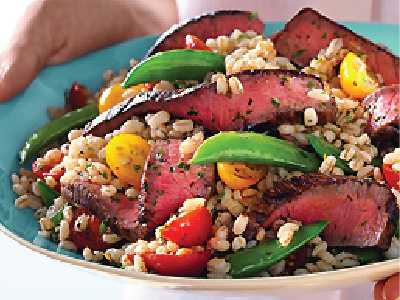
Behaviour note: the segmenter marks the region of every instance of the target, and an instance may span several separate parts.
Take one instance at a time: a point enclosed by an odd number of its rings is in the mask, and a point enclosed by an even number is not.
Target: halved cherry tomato
[[[87,105],[87,101],[90,95],[90,91],[84,86],[76,82],[74,82],[69,91],[68,96],[68,103],[74,111],[75,110],[81,108]]]
[[[102,94],[99,100],[99,112],[100,114],[104,112],[113,107],[119,103],[124,101],[131,97],[132,97],[142,92],[150,91],[156,83],[149,83],[139,84],[126,89],[122,88],[120,83],[116,83],[110,87],[105,90]]]
[[[387,279],[385,280],[380,281],[375,284],[374,291],[374,300],[398,300],[400,297],[400,293],[399,286],[400,276],[398,272],[397,274],[393,275]]]
[[[32,171],[36,177],[40,179],[44,179],[44,174],[49,172],[54,166],[54,165],[49,164],[45,164],[39,163],[37,160],[32,163]]]
[[[199,206],[199,207],[189,212],[182,216],[175,219],[161,229],[161,234],[164,238],[169,240],[173,242],[182,247],[190,247],[200,245],[202,244],[210,237],[212,229],[212,217],[210,212],[203,206]]]
[[[69,227],[70,231],[70,236],[77,248],[81,250],[87,247],[93,250],[104,251],[108,248],[112,246],[112,244],[104,243],[103,241],[102,234],[99,229],[102,222],[95,216],[86,209],[77,208],[75,211]],[[89,216],[88,223],[84,231],[79,231],[75,230],[75,222],[79,216],[84,214]]]
[[[239,189],[239,190],[247,188],[252,185],[258,182],[265,174],[265,167],[256,165],[251,165],[240,162],[221,162],[217,164],[218,173],[221,179],[229,188],[234,189]]]
[[[387,183],[393,188],[399,190],[400,190],[399,182],[400,180],[400,173],[395,170],[392,169],[392,164],[385,164],[385,162],[382,166],[384,175]]]
[[[151,147],[148,142],[141,137],[133,134],[118,134],[112,138],[106,147],[106,160],[114,174],[121,180],[129,184],[138,189],[140,189],[142,176],[145,162],[150,151]]]
[[[340,82],[343,90],[347,93],[354,98],[363,98],[373,92],[378,88],[378,83],[368,74],[366,65],[354,52],[349,52],[343,60],[340,67]]]
[[[60,182],[60,178],[64,175],[65,171],[66,170],[53,171],[55,170],[49,170],[51,171],[47,173],[43,173],[44,180],[47,177],[52,177],[57,183],[55,187],[53,188],[57,191],[60,192],[61,188]]]
[[[173,254],[146,254],[142,256],[144,260],[146,268],[147,268],[161,275],[170,276],[198,276],[206,269],[207,263],[210,258],[211,254],[211,250],[206,250],[202,251],[186,254],[179,255]],[[128,254],[128,259],[133,263],[133,255]]]
[[[201,50],[205,51],[212,52],[212,51],[205,43],[195,36],[193,35],[186,35],[185,39],[186,49]]]

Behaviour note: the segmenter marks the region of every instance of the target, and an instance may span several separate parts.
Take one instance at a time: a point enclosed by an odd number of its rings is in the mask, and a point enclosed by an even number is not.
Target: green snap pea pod
[[[341,150],[335,146],[318,137],[308,133],[307,138],[319,156],[323,159],[327,156],[333,156],[337,158],[335,166],[341,169],[345,172],[352,175],[356,174],[356,172],[351,169],[348,165],[346,161],[342,160],[340,157]]]
[[[61,194],[57,192],[57,191],[53,189],[42,180],[40,179],[37,180],[41,196],[47,208],[54,204],[54,199],[58,198]]]
[[[76,208],[77,207],[70,205],[72,204],[66,203],[63,207],[56,212],[50,219],[50,222],[55,226],[61,225],[60,224],[63,218],[64,214],[64,209],[69,206],[72,206],[72,211],[74,212]]]
[[[174,80],[203,80],[207,73],[212,72],[225,72],[225,56],[217,53],[198,50],[184,49],[177,49],[164,52],[160,52],[143,61],[133,68],[127,75],[122,85],[123,89],[138,84],[152,82],[163,80],[173,81]]]
[[[328,225],[329,221],[321,220],[307,225],[301,226],[299,230],[295,232],[289,245],[285,247],[281,246],[278,239],[270,240],[253,248],[249,248],[237,251],[236,253],[228,255],[224,258],[232,265],[229,273],[232,277],[237,278],[255,276],[275,264],[301,247],[317,235]]]
[[[192,164],[205,164],[217,162],[242,162],[254,164],[262,164],[273,165],[306,172],[317,172],[320,164],[319,158],[312,154],[283,140],[257,133],[241,132],[223,132],[215,135],[205,141],[198,149],[195,155],[191,161]]]
[[[339,254],[343,252],[348,252],[353,254],[357,256],[361,264],[366,264],[375,261],[379,261],[383,259],[383,250],[375,247],[364,248],[346,247],[333,247],[328,249],[328,251],[335,255]]]
[[[89,121],[95,118],[99,113],[97,105],[96,103],[68,113],[61,117],[48,123],[37,131],[26,141],[24,146],[19,152],[19,159],[21,164],[26,162],[40,150],[45,147],[65,136],[71,129],[78,128],[84,125]]]

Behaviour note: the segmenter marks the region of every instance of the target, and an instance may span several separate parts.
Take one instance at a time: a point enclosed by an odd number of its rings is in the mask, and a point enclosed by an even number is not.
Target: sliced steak
[[[188,118],[214,132],[233,130],[242,130],[254,125],[266,122],[276,125],[283,122],[290,123],[301,123],[304,119],[304,108],[313,107],[318,113],[319,122],[324,123],[334,121],[336,111],[334,99],[322,103],[318,100],[308,97],[307,93],[313,88],[323,88],[321,81],[316,77],[295,71],[279,70],[253,70],[234,75],[239,78],[243,86],[243,92],[239,94],[216,94],[216,83],[201,84],[193,88],[175,92],[148,92],[121,103],[96,118],[85,126],[84,134],[91,134],[97,136],[102,136],[111,131],[118,128],[128,119],[135,115],[142,115],[148,112],[164,110],[177,117]]]
[[[399,58],[384,48],[353,32],[346,27],[337,23],[322,15],[318,12],[310,8],[304,8],[285,25],[284,29],[277,33],[271,38],[278,53],[290,59],[296,64],[302,67],[309,65],[310,61],[316,57],[321,48],[326,48],[332,39],[337,38],[343,39],[344,47],[355,48],[359,52],[367,57],[366,62],[367,66],[377,74],[381,75],[385,85],[395,84],[399,84]]]
[[[218,11],[207,13],[201,15],[174,25],[167,31],[159,37],[155,44],[148,52],[145,57],[146,58],[155,54],[155,53],[173,49],[185,49],[185,38],[187,34],[195,35],[204,42],[210,38],[216,38],[223,35],[229,35],[236,29],[243,31],[252,30],[258,33],[262,34],[264,30],[264,24],[255,14],[245,11],[228,10],[224,11]]]
[[[399,122],[400,96],[400,85],[395,85],[384,87],[378,90],[366,97],[363,103],[364,108],[370,113],[371,117],[370,121],[371,129],[373,134],[385,129],[388,125],[392,125],[399,126]]]
[[[382,248],[388,248],[395,229],[398,218],[398,208],[393,194],[387,186],[373,181],[367,181],[341,176],[328,176],[320,174],[308,174],[281,182],[265,193],[259,204],[253,207],[249,217],[257,220],[264,219],[264,226],[268,227],[276,220],[280,218],[289,218],[300,221],[305,225],[320,220],[330,220],[329,224],[321,234],[330,246],[354,246],[361,247],[378,246]]]
[[[101,185],[87,182],[76,182],[62,186],[62,196],[76,204],[82,205],[87,208],[101,220],[108,220],[113,231],[121,236],[133,241],[153,235],[155,227],[161,224],[169,218],[170,214],[174,212],[183,204],[186,199],[201,197],[206,198],[210,196],[214,182],[214,165],[188,165],[185,160],[181,160],[179,150],[179,144],[182,140],[159,140],[152,149],[149,160],[146,166],[142,187],[142,193],[137,201],[131,201],[122,194],[112,198],[103,196],[101,192]]]
[[[63,185],[61,190],[62,196],[66,199],[70,199],[73,203],[84,206],[101,220],[108,220],[111,228],[115,233],[132,241],[142,238],[146,235],[146,228],[139,224],[138,218],[140,210],[140,207],[138,201],[130,201],[126,196],[122,195],[117,198],[104,197],[101,192],[101,185],[87,182],[75,182],[65,185]]]
[[[143,209],[143,213],[140,218],[140,221],[145,222],[151,231],[158,225],[162,224],[169,218],[171,213],[177,210],[184,203],[186,199],[197,198],[207,198],[211,195],[214,182],[214,165],[189,165],[187,160],[183,159],[180,155],[179,146],[181,140],[158,140],[152,151],[147,165],[145,169],[144,184],[144,188],[139,198]]]

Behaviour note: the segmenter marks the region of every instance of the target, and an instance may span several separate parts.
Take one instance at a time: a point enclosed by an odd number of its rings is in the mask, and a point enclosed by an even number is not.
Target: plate
[[[235,292],[243,292],[255,294],[261,293],[276,294],[284,294],[288,292],[299,291],[331,290],[379,280],[399,271],[400,259],[392,260],[354,268],[293,277],[256,278],[248,279],[214,280],[170,277],[128,272],[120,269],[84,261],[81,255],[59,248],[48,240],[37,235],[40,228],[30,209],[17,209],[14,205],[15,196],[9,177],[19,169],[17,153],[27,138],[34,132],[50,120],[46,110],[50,106],[62,106],[64,102],[64,91],[70,87],[74,81],[84,84],[93,92],[101,87],[103,71],[109,69],[117,72],[121,69],[129,67],[129,60],[133,58],[139,60],[156,40],[157,36],[149,36],[135,39],[91,53],[64,64],[50,67],[42,71],[26,90],[7,103],[0,104],[0,230],[21,244],[35,251],[51,258],[109,276],[114,276],[141,282],[150,285],[181,290],[218,291]],[[399,56],[399,25],[348,22],[343,24],[351,29],[375,42],[384,44]],[[265,26],[265,33],[268,37],[284,26],[285,22],[267,22]],[[21,167],[29,168],[29,163]]]

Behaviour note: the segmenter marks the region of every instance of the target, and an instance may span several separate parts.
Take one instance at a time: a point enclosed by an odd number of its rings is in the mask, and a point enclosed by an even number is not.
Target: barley
[[[12,188],[15,193],[20,196],[25,195],[27,191],[26,190],[22,184],[13,184]]]
[[[240,250],[238,249],[245,248],[246,246],[246,240],[242,235],[235,237],[233,241],[232,242],[232,250],[235,251]]]
[[[238,78],[233,76],[229,78],[229,86],[233,94],[238,94],[243,93],[243,88],[242,84]]]
[[[60,224],[60,228],[59,239],[62,241],[67,240],[69,236],[70,233],[69,228],[69,222],[65,221],[66,220],[61,220]]]
[[[307,93],[308,97],[322,102],[326,102],[330,100],[330,98],[329,96],[324,90],[320,89],[312,89]]]
[[[175,88],[174,88],[173,84],[167,81],[161,80],[160,82],[154,85],[153,90],[154,91],[174,91]]]
[[[117,193],[117,188],[115,186],[111,185],[102,185],[101,188],[101,194],[106,197],[112,197],[116,195]]]
[[[318,120],[317,114],[314,108],[306,108],[304,112],[304,122],[306,126],[314,126],[317,124]]]
[[[290,245],[289,244],[294,234],[294,232],[298,230],[299,228],[300,227],[296,224],[292,223],[287,223],[282,226],[279,229],[277,233],[277,236],[281,245],[284,246]]]
[[[125,191],[125,195],[129,198],[138,198],[138,197],[140,193],[140,191],[136,189],[132,188],[130,188]]]
[[[77,251],[77,247],[76,246],[73,242],[66,240],[61,240],[58,245],[59,247],[64,249],[73,251]]]
[[[113,233],[113,234],[106,233],[102,235],[103,242],[111,244],[115,243],[121,240],[121,239],[118,235]]]
[[[40,226],[43,232],[44,231],[48,231],[52,229],[53,227],[53,225],[48,218],[44,217],[42,217],[39,221]]]
[[[214,258],[210,260],[209,260],[207,264],[207,269],[210,273],[219,274],[227,274],[230,269],[230,263],[226,261],[222,258]]]
[[[228,90],[228,85],[226,77],[219,77],[217,80],[217,94],[226,94]]]
[[[248,223],[249,218],[248,217],[241,214],[236,218],[236,219],[233,226],[233,231],[235,235],[239,235],[243,233],[245,230]]]

